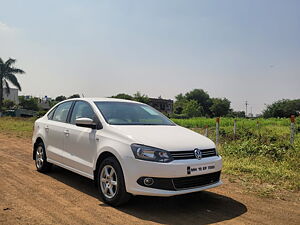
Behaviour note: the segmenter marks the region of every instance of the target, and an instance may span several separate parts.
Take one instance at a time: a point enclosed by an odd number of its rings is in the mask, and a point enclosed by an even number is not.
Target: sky
[[[204,89],[211,97],[225,97],[231,101],[233,110],[245,110],[245,100],[249,103],[248,112],[259,113],[269,104],[280,99],[291,99],[300,98],[300,0],[218,0],[129,0],[125,1],[119,0],[48,0],[0,0],[0,57],[6,61],[9,57],[17,59],[16,66],[24,70],[27,74],[18,76],[22,89],[21,95],[46,96],[54,97],[62,95],[82,94],[86,97],[106,97],[121,93],[133,94],[139,91],[153,97],[173,98],[180,93],[185,93],[196,88]]]

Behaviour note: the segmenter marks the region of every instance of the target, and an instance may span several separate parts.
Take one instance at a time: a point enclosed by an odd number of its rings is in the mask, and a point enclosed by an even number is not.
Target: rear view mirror
[[[75,120],[75,123],[77,126],[90,128],[95,129],[97,128],[97,125],[92,119],[88,118],[79,118]]]

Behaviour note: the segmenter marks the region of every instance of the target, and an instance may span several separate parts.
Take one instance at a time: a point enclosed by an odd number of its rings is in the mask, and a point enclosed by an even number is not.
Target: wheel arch
[[[102,161],[107,158],[110,157],[111,157],[115,158],[120,165],[123,173],[123,170],[121,162],[119,158],[116,153],[113,152],[107,149],[103,151],[99,154],[99,155],[95,164],[93,172],[95,182],[97,178],[97,172]]]

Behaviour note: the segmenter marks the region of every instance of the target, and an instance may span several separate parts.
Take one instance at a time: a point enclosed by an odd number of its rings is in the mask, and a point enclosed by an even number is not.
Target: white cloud
[[[0,32],[15,32],[16,30],[16,28],[11,27],[8,25],[0,21]]]

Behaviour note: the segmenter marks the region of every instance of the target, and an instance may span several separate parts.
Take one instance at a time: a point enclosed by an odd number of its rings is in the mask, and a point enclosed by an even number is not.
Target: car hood
[[[208,138],[193,131],[182,127],[177,125],[175,126],[162,126],[158,125],[146,126],[133,126],[115,125],[111,127],[115,130],[114,131],[120,134],[120,135],[124,135],[128,138],[134,143],[146,145],[171,151],[177,151],[192,150],[196,148],[205,149],[211,148],[215,148],[215,144]]]

